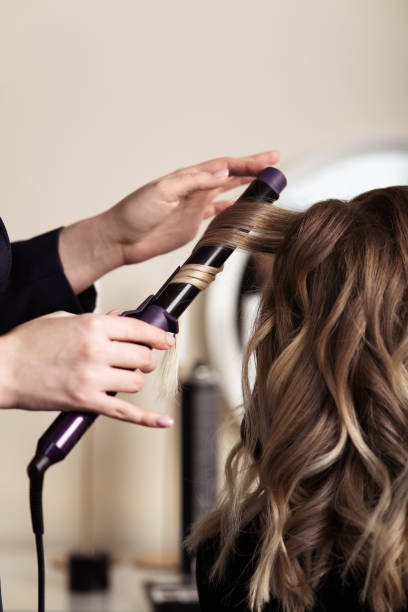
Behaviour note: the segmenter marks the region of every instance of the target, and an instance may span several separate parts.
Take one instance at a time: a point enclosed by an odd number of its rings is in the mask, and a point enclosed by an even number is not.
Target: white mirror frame
[[[360,193],[374,188],[400,184],[408,184],[408,141],[388,141],[369,144],[361,144],[335,151],[325,152],[300,163],[290,165],[283,169],[289,183],[277,203],[280,207],[298,210],[303,210],[318,201],[330,198],[349,199]],[[219,376],[222,392],[229,406],[236,407],[242,403],[241,374],[243,351],[238,334],[236,305],[238,304],[242,276],[249,257],[246,253],[236,251],[225,264],[223,271],[206,291],[205,302],[205,325],[210,364],[216,371]],[[250,329],[257,306],[251,301],[249,317],[250,321],[245,321],[245,328]]]

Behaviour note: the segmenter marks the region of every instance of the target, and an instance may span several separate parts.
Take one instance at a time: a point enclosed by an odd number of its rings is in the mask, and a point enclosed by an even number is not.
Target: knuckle
[[[97,394],[100,388],[100,383],[101,373],[92,365],[86,366],[82,365],[76,369],[73,373],[68,390],[73,405],[79,408],[95,409],[95,406],[98,402]]]
[[[90,338],[86,337],[87,338],[83,338],[79,345],[78,349],[80,358],[85,361],[90,360],[94,357],[95,349],[94,344]]]
[[[90,397],[87,389],[82,386],[78,386],[73,387],[70,391],[70,399],[74,407],[81,408],[85,408],[89,406],[90,402]]]
[[[171,179],[170,179],[167,177],[160,180],[159,179],[158,185],[159,189],[161,189],[166,190],[171,183]]]
[[[153,351],[145,347],[142,347],[143,349],[141,353],[139,366],[138,366],[141,370],[145,372],[149,372],[153,370],[155,367],[155,355],[154,357]]]
[[[116,406],[108,412],[108,416],[112,416],[111,417],[119,420],[123,420],[127,419],[127,411],[121,406]]]
[[[100,316],[92,314],[85,314],[81,316],[81,321],[84,328],[87,332],[93,333],[99,331],[103,326],[103,322]]]
[[[158,181],[157,185],[156,183],[156,188],[158,195],[162,197],[166,196],[169,186],[169,180],[166,178]]]
[[[129,405],[129,408],[125,406],[116,406],[111,408],[106,412],[107,416],[111,417],[118,420],[123,420],[132,422],[136,424],[139,424],[143,422],[142,416],[138,411],[134,411]]]
[[[144,384],[144,380],[142,376],[137,372],[135,372],[134,375],[133,384],[132,386],[133,392],[138,392],[143,388]]]
[[[143,321],[142,320],[130,317],[123,317],[119,320],[122,322],[123,321],[122,325],[129,325],[131,329],[132,327],[133,329],[134,334],[135,333],[141,329],[143,329],[148,324]]]
[[[82,405],[90,400],[91,393],[95,386],[94,382],[95,376],[92,368],[88,367],[82,367],[77,369],[78,370],[72,381],[71,392],[72,396]]]

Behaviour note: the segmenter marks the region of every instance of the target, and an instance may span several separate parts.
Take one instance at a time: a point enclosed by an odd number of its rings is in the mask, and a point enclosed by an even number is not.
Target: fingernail
[[[159,427],[163,427],[163,428],[167,427],[171,427],[173,425],[174,421],[173,419],[167,416],[159,416],[156,421],[156,423]]]
[[[174,346],[176,341],[174,335],[171,333],[167,333],[167,341],[170,346]]]
[[[228,168],[226,169],[221,169],[216,171],[212,173],[215,178],[219,178],[226,177],[229,175],[229,170]]]

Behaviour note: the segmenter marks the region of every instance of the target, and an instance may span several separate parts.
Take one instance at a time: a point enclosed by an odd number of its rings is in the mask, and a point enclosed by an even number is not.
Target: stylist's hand
[[[111,241],[120,245],[123,253],[123,263],[128,264],[139,262],[172,250],[185,244],[195,236],[203,219],[213,216],[232,204],[232,200],[213,201],[218,195],[237,186],[249,183],[267,166],[276,163],[279,157],[278,152],[272,151],[251,156],[238,158],[225,157],[212,160],[193,166],[181,169],[151,182],[129,195],[106,213],[106,236],[110,237]]]
[[[88,410],[101,413],[114,418],[152,427],[166,427],[172,424],[171,419],[158,413],[145,410],[117,397],[106,395],[108,391],[135,393],[143,387],[143,374],[152,371],[156,366],[156,359],[153,350],[136,343],[142,343],[157,349],[167,350],[174,342],[173,336],[156,327],[135,319],[124,317],[92,314],[74,315],[63,312],[58,312],[32,320],[19,326],[0,338],[0,405],[4,408],[20,408],[36,410]]]
[[[221,193],[251,181],[267,166],[276,163],[280,157],[276,150],[239,158],[222,157],[179,170],[149,183],[129,195],[109,210],[94,217],[85,219],[63,228],[59,242],[59,253],[65,273],[75,293],[79,293],[109,271],[126,264],[136,263],[170,251],[185,244],[195,236],[203,219],[213,216],[232,204],[232,199],[214,201]]]

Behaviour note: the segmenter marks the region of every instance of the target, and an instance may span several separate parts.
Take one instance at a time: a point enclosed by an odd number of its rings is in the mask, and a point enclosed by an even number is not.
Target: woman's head
[[[345,561],[346,567],[365,584],[363,594],[375,610],[396,610],[404,604],[408,580],[404,569],[408,561],[407,526],[408,480],[408,216],[408,187],[393,187],[366,192],[350,201],[331,200],[320,202],[303,212],[288,211],[269,205],[240,204],[225,211],[211,225],[199,244],[223,243],[270,255],[270,267],[264,266],[265,275],[260,308],[254,332],[248,348],[244,373],[244,414],[240,440],[231,453],[227,465],[227,490],[219,508],[196,530],[196,539],[220,529],[222,546],[217,568],[220,572],[240,528],[257,516],[261,545],[249,596],[253,605],[261,605],[271,591],[288,610],[299,611],[313,605],[313,592],[323,575],[332,568],[335,554]],[[255,356],[256,378],[253,388],[248,385],[248,359]]]

